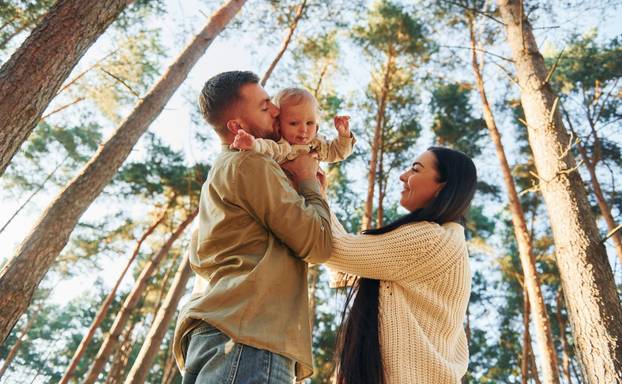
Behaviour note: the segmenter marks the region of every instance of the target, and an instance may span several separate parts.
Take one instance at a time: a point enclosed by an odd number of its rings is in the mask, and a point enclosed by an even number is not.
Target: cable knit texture
[[[388,233],[377,235],[349,235],[333,215],[333,253],[326,264],[334,270],[368,278],[380,280],[379,295],[379,337],[387,384],[404,384],[409,383],[428,384],[459,383],[468,366],[468,347],[463,323],[469,298],[471,285],[471,275],[463,226],[457,223],[439,224],[428,222],[421,222],[404,225]]]

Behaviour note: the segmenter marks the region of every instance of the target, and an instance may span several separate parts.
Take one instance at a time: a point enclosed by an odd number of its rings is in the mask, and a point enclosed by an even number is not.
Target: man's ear
[[[226,126],[227,130],[233,134],[234,136],[237,135],[238,130],[241,129],[241,126],[238,120],[236,119],[232,120],[227,121]]]

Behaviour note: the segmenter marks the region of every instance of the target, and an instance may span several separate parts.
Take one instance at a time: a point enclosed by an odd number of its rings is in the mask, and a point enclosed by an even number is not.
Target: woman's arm
[[[454,261],[466,251],[463,228],[457,224],[443,226],[428,222],[420,222],[404,225],[388,233],[378,235],[348,234],[333,214],[332,220],[333,242],[333,252],[325,264],[335,270],[367,278],[390,281],[423,279],[438,273]]]

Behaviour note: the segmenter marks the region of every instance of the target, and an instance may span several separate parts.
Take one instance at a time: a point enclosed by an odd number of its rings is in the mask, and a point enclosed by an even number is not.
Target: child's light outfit
[[[291,144],[282,138],[277,142],[272,140],[266,139],[256,138],[251,148],[252,151],[267,155],[280,164],[294,159],[301,154],[312,152],[318,152],[319,160],[331,163],[341,161],[347,158],[352,152],[356,140],[353,135],[346,137],[339,135],[336,139],[328,140],[318,134],[309,144]]]

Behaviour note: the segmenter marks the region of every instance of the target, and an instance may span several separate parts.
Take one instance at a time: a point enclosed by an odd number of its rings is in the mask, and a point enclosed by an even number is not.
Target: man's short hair
[[[257,84],[259,80],[258,76],[252,72],[248,71],[228,71],[216,75],[206,81],[199,97],[199,106],[202,114],[207,122],[213,126],[217,131],[221,131],[224,127],[226,123],[225,118],[227,118],[226,113],[238,100],[240,96],[239,91],[243,85],[251,83]]]

